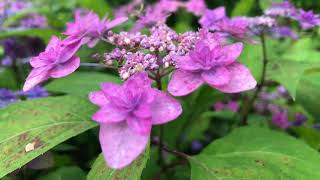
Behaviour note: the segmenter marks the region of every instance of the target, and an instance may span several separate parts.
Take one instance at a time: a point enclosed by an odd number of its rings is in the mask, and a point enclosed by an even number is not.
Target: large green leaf
[[[102,154],[99,155],[87,177],[88,180],[130,180],[139,180],[143,170],[144,169],[149,158],[149,146],[148,146],[143,154],[142,154],[131,164],[123,169],[119,170],[112,169],[108,167],[107,166]]]
[[[289,92],[292,98],[295,99],[296,95],[296,90],[301,78],[306,70],[315,67],[314,63],[301,62],[285,60],[280,60],[278,61],[273,61],[268,64],[267,73],[267,78],[271,79],[278,82],[285,87]]]
[[[60,34],[60,33],[52,29],[28,29],[24,30],[16,30],[4,31],[0,31],[0,39],[3,39],[18,36],[26,36],[37,37],[42,39],[46,42],[50,42],[49,41],[51,37],[51,36],[55,35],[59,36]]]
[[[188,157],[191,164],[191,175],[193,180],[216,179],[222,180],[226,179],[230,180],[247,179],[254,180],[259,179],[263,180],[278,179],[320,179],[320,157],[317,151],[316,151],[301,141],[282,133],[262,128],[253,128],[247,127],[234,130],[231,134],[211,144],[198,155],[193,157]]]
[[[92,115],[96,109],[88,100],[82,98],[69,96],[64,96],[62,97],[53,97],[36,100],[15,103],[0,111],[0,178],[18,168],[62,142],[87,130],[96,126],[97,124],[90,120]]]
[[[84,95],[90,93],[88,92],[99,90],[99,87],[102,82],[112,82],[119,83],[121,82],[120,78],[117,77],[109,74],[93,72],[76,72],[72,74],[71,75],[64,78],[56,79],[54,80],[45,87],[49,91],[67,93],[67,94]]]
[[[297,103],[301,104],[309,113],[311,113],[316,120],[320,117],[320,110],[319,112],[320,103],[319,98],[320,100],[320,73],[316,72],[312,73],[306,73],[302,78],[297,90]]]

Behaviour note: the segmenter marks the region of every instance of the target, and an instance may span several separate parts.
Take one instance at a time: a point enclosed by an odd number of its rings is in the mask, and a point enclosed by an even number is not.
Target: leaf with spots
[[[123,169],[119,170],[112,169],[108,167],[107,167],[106,163],[102,154],[100,154],[94,163],[91,170],[88,175],[87,180],[140,180],[141,175],[143,170],[144,169],[149,158],[149,145],[144,152],[144,153],[139,156],[133,163]]]
[[[264,179],[320,179],[320,156],[316,151],[301,141],[282,133],[263,128],[258,128],[248,127],[234,130],[231,134],[221,139],[214,142],[207,147],[198,155],[189,158],[191,165],[191,175],[193,180],[217,179],[222,180],[229,179],[227,180],[249,179],[247,180]]]
[[[15,103],[0,111],[0,178],[22,166],[60,143],[89,129],[98,125],[91,120],[91,115],[96,111],[96,107],[92,105],[89,101],[83,98],[68,96],[61,97],[53,97]]]

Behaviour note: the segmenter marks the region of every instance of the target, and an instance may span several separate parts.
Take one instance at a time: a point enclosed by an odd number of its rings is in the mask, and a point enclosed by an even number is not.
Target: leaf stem
[[[247,98],[245,98],[244,105],[243,104],[242,118],[240,124],[241,125],[245,126],[249,124],[248,123],[247,121],[249,113],[253,106],[256,99],[257,99],[258,95],[262,89],[265,83],[266,75],[267,64],[268,64],[267,50],[264,33],[262,32],[260,36],[260,38],[262,46],[262,53],[263,59],[262,72],[260,82],[257,86],[257,87],[251,99]]]

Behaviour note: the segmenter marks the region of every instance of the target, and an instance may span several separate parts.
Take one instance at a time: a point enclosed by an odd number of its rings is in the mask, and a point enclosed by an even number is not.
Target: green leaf
[[[121,82],[120,78],[117,77],[109,74],[93,72],[76,72],[68,76],[63,78],[57,79],[54,80],[47,85],[45,86],[48,91],[56,92],[60,92],[69,94],[80,95],[85,95],[92,91],[96,91],[99,90],[100,84],[103,82],[110,82],[119,83]]]
[[[0,86],[1,88],[16,89],[18,88],[18,86],[15,76],[15,74],[12,69],[6,68],[0,68]]]
[[[282,133],[262,128],[249,128],[247,127],[234,130],[231,134],[211,144],[198,155],[193,157],[188,157],[191,164],[191,175],[193,180],[216,179],[224,180],[225,179],[231,180],[246,179],[298,179],[320,179],[320,156],[316,151],[301,141]]]
[[[16,169],[21,167],[33,159],[47,151],[62,142],[98,125],[91,120],[91,115],[96,111],[96,107],[83,98],[68,96],[64,96],[62,97],[52,97],[35,100],[20,102],[10,105],[6,108],[0,110],[0,174],[0,178]]]
[[[245,44],[243,51],[241,54],[240,58],[239,56],[239,61],[247,66],[250,70],[256,80],[257,80],[261,79],[262,69],[262,47],[259,45]]]
[[[306,73],[302,78],[297,90],[297,103],[301,104],[304,108],[307,111],[312,114],[315,119],[319,119],[317,118],[320,117],[320,110],[319,112],[320,103],[319,98],[320,100],[320,75],[319,71],[314,73]]]
[[[301,78],[306,70],[314,67],[314,64],[304,62],[300,62],[284,60],[280,60],[276,61],[273,61],[268,64],[267,73],[267,78],[271,79],[278,82],[285,87],[289,92],[292,98],[295,100],[296,94],[296,90]]]
[[[85,180],[86,174],[83,170],[78,167],[72,166],[68,167],[62,167],[58,169],[53,172],[52,172],[45,176],[38,178],[38,180]]]
[[[108,15],[112,15],[112,9],[108,3],[104,0],[95,0],[94,3],[90,0],[78,0],[78,4],[83,7],[87,9],[92,10],[97,13],[100,17],[103,17],[108,14]]]
[[[272,3],[280,3],[284,1],[282,0],[259,0],[259,5],[262,10],[264,10],[271,7]]]
[[[90,180],[114,180],[112,179],[119,180],[128,180],[126,179],[135,180],[139,180],[143,170],[144,169],[149,157],[149,146],[148,146],[143,154],[142,154],[131,164],[123,169],[119,170],[112,169],[108,167],[107,166],[103,156],[103,154],[100,154],[97,159],[93,165],[91,170],[88,175],[87,179]]]
[[[49,42],[50,38],[54,35],[59,36],[60,34],[60,33],[52,29],[27,29],[25,30],[19,30],[1,31],[0,34],[0,39],[4,39],[12,37],[21,36],[26,36],[37,37],[43,39],[46,43]]]
[[[240,0],[236,5],[234,9],[231,14],[233,15],[231,16],[243,16],[248,15],[248,14],[254,5],[255,4],[255,0]]]

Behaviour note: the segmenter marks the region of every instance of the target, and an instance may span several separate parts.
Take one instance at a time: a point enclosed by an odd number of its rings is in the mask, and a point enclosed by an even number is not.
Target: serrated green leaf
[[[6,108],[0,110],[0,178],[13,171],[18,168],[62,142],[87,130],[98,125],[91,120],[91,115],[96,111],[96,107],[90,103],[87,99],[83,98],[68,96],[64,96],[62,97],[52,97],[35,100],[20,102],[10,105]]]
[[[88,175],[87,180],[135,180],[139,180],[143,170],[149,158],[149,144],[148,146],[144,152],[144,153],[139,156],[133,163],[123,169],[119,170],[112,169],[108,167],[107,166],[103,156],[103,154],[100,154],[97,159],[93,165],[91,170]]]
[[[50,38],[54,35],[59,36],[60,34],[60,33],[52,29],[27,29],[25,30],[19,30],[1,31],[0,34],[0,39],[4,39],[12,37],[21,36],[26,36],[37,37],[43,39],[46,43],[49,42]]]
[[[193,157],[188,157],[191,164],[191,175],[193,180],[217,179],[222,180],[226,179],[230,180],[247,179],[253,180],[258,179],[262,180],[279,179],[320,179],[320,167],[319,169],[320,158],[319,153],[301,141],[282,133],[263,128],[247,128],[240,128],[235,130],[229,135],[212,143],[198,155]]]
[[[103,82],[110,82],[119,83],[121,82],[120,78],[109,74],[93,72],[76,72],[68,76],[63,78],[57,79],[54,80],[47,85],[45,86],[48,91],[56,92],[60,92],[69,94],[80,95],[85,95],[92,91],[96,91],[100,89],[100,84]]]

